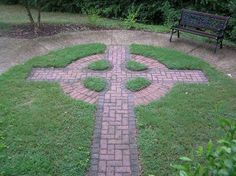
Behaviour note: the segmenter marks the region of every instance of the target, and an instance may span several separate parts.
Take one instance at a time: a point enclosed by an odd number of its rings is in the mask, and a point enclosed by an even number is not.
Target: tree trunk
[[[38,25],[39,29],[41,26],[41,7],[39,5],[38,10],[38,23],[37,21]]]
[[[30,9],[28,2],[26,2],[25,6],[27,13],[28,16],[31,24],[34,25],[35,25],[35,23],[31,12]]]
[[[40,30],[41,24],[41,9],[40,2],[37,0],[37,3],[36,3],[38,15],[37,20],[37,24],[35,26],[35,31],[36,35]]]

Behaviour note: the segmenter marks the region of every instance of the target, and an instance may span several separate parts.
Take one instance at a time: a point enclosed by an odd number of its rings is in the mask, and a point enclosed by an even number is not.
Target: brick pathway
[[[94,103],[98,104],[98,108],[96,120],[96,124],[94,133],[92,151],[92,160],[89,175],[93,176],[97,175],[102,176],[109,175],[139,175],[138,151],[135,139],[136,132],[133,108],[135,105],[146,104],[166,94],[177,82],[198,83],[206,83],[207,79],[201,71],[195,70],[170,70],[160,63],[152,59],[141,56],[133,55],[129,55],[127,48],[123,46],[109,46],[106,55],[96,55],[87,57],[79,60],[69,65],[65,68],[58,69],[50,68],[34,68],[28,79],[30,80],[53,81],[58,81],[65,92],[75,99],[83,100],[90,103]],[[80,80],[89,76],[98,76],[106,78],[108,80],[109,84],[107,91],[99,93],[88,90],[81,85]],[[125,89],[125,80],[138,76],[145,77],[151,80],[152,84],[145,89],[138,92],[133,93]],[[104,58],[108,59],[113,66],[112,70],[99,72],[93,71],[86,69],[87,64]],[[134,72],[126,70],[124,64],[128,58],[145,64],[150,68],[146,71],[140,72]]]

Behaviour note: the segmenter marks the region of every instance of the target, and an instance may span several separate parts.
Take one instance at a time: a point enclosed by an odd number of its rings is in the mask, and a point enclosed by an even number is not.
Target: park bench
[[[220,43],[220,48],[224,47],[223,46],[224,32],[226,28],[229,18],[229,17],[222,16],[205,13],[189,10],[183,9],[181,12],[181,16],[179,20],[178,24],[174,25],[171,27],[171,31],[170,42],[172,41],[172,35],[177,32],[178,39],[180,36],[180,31],[186,32],[205,37],[216,40],[215,53]]]

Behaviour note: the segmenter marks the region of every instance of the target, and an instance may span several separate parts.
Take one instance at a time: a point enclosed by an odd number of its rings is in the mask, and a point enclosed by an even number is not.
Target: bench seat
[[[218,46],[220,43],[220,48],[222,48],[222,44],[224,37],[224,32],[226,28],[229,18],[230,17],[227,17],[205,13],[194,11],[183,9],[181,12],[181,16],[179,20],[178,24],[174,25],[171,27],[171,31],[170,42],[172,41],[172,35],[177,32],[178,36],[179,39],[180,35],[179,31],[184,32],[190,33],[192,34],[201,36],[216,40],[216,44],[215,51],[216,52]]]

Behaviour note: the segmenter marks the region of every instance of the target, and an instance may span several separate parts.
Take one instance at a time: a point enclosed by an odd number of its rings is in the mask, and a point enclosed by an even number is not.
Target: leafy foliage
[[[125,25],[127,29],[131,29],[134,28],[137,21],[137,17],[138,17],[141,6],[139,6],[136,10],[136,7],[135,6],[131,6],[131,7],[132,8],[128,9],[128,13],[127,16],[124,21],[125,21]]]
[[[217,144],[214,145],[212,141],[209,141],[207,147],[199,147],[197,151],[196,150],[196,154],[193,158],[185,157],[179,157],[183,164],[177,165],[173,165],[172,167],[179,171],[179,175],[182,176],[205,176],[209,175],[222,176],[230,176],[235,174],[236,172],[236,136],[235,138],[236,130],[236,123],[232,121],[232,122],[225,119],[221,121],[221,126],[224,130],[226,135],[223,139],[218,140]]]

